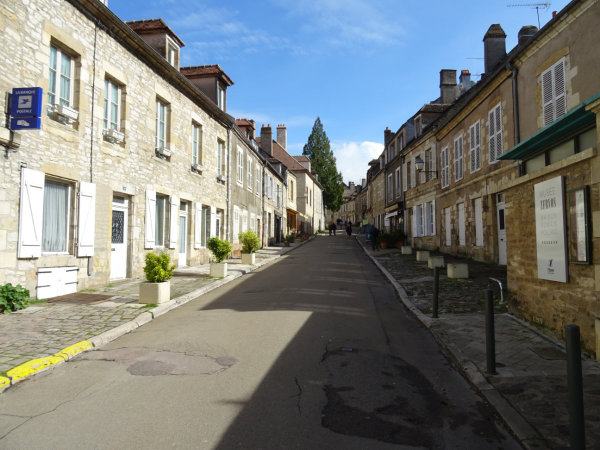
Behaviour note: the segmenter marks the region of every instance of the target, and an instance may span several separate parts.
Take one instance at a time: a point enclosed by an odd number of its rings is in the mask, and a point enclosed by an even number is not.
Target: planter
[[[152,303],[158,304],[166,302],[170,300],[170,281],[166,281],[158,283],[142,282],[139,288],[139,298],[138,302],[147,304]]]
[[[241,256],[242,264],[249,265],[254,265],[255,263],[255,253],[242,253]]]
[[[211,263],[210,266],[210,276],[214,278],[223,278],[227,276],[227,265],[226,261],[221,263]]]
[[[381,241],[380,244],[380,248],[383,249],[387,249],[388,247],[388,242],[386,241]]]

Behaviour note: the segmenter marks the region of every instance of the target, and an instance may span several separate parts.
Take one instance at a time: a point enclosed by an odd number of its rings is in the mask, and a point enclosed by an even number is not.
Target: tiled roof
[[[291,155],[285,150],[275,141],[273,141],[273,157],[285,165],[289,170],[294,171],[306,171],[307,169],[303,166],[298,161],[295,157]],[[260,146],[261,142],[261,137],[256,137],[255,140]]]
[[[145,34],[150,34],[158,32],[165,32],[171,36],[172,38],[176,40],[180,47],[186,46],[183,42],[166,24],[161,18],[157,19],[153,19],[126,22],[127,25],[133,30],[140,35]]]
[[[216,65],[209,65],[195,66],[181,67],[180,70],[183,75],[189,78],[200,78],[218,76],[230,86],[234,84],[232,80],[227,75],[218,64]]]

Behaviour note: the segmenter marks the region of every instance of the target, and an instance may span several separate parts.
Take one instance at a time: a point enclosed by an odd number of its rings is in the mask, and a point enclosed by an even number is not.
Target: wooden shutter
[[[77,257],[90,257],[94,255],[95,223],[95,208],[96,186],[94,183],[81,182],[79,192],[79,206],[78,229],[78,236]]]
[[[499,103],[495,110],[495,122],[496,120],[495,129],[496,134],[495,139],[495,149],[496,153],[495,158],[496,160],[503,153],[502,132],[502,111],[501,106]]]
[[[478,171],[481,167],[481,123],[482,122],[478,121],[475,125],[475,167]]]
[[[170,218],[169,241],[169,248],[173,249],[177,247],[178,236],[178,232],[179,198],[176,196],[170,196]]]
[[[41,254],[43,214],[45,173],[39,171],[23,168],[21,174],[20,212],[19,217],[18,258],[39,258]]]
[[[407,191],[408,186],[407,185],[407,167],[406,163],[403,163],[402,166],[402,178],[403,192]]]
[[[155,224],[156,216],[155,218],[156,208],[156,191],[146,190],[146,201],[145,208],[146,206],[145,217],[145,240],[144,249],[150,249],[154,248],[155,244],[155,230],[156,222]]]
[[[201,248],[202,232],[202,204],[198,202],[195,203],[194,218],[194,248],[197,249]]]
[[[554,69],[554,87],[555,109],[555,119],[556,119],[566,114],[567,110],[566,85],[565,60],[564,58],[555,64]]]
[[[217,230],[216,223],[216,207],[212,206],[210,208],[210,225],[211,223],[210,237],[220,237],[219,234],[220,230]]]

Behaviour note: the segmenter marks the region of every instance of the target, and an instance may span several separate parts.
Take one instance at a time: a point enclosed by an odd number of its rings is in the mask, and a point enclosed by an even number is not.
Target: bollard
[[[438,318],[438,304],[439,282],[439,267],[434,267],[434,273],[433,296],[433,303],[432,318]]]
[[[491,289],[486,289],[486,318],[485,322],[486,328],[486,339],[487,373],[490,374],[496,374],[495,347],[495,338],[494,315],[493,293]]]
[[[568,400],[569,415],[570,445],[571,449],[585,450],[585,431],[584,416],[583,397],[582,374],[580,340],[580,329],[578,325],[570,324],[565,326],[567,358]]]

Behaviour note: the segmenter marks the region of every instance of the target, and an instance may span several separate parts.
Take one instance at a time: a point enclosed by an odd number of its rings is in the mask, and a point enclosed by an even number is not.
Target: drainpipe
[[[94,135],[95,91],[96,69],[97,36],[98,28],[98,23],[97,19],[94,23],[94,37],[93,58],[92,81],[91,107],[90,130],[90,171],[89,178],[91,184],[93,181],[93,157]],[[87,257],[87,273],[88,277],[93,276],[93,256]]]
[[[507,65],[507,69],[512,71],[512,86],[513,104],[513,108],[514,124],[515,134],[514,145],[517,145],[520,141],[520,127],[519,112],[518,89],[518,69],[509,62]]]
[[[229,223],[231,202],[230,195],[231,186],[230,182],[230,178],[231,167],[230,160],[231,148],[230,150],[231,142],[231,127],[227,127],[227,162],[226,197],[225,225],[225,239],[229,241],[229,242],[233,242],[233,237],[229,238],[230,228]]]

